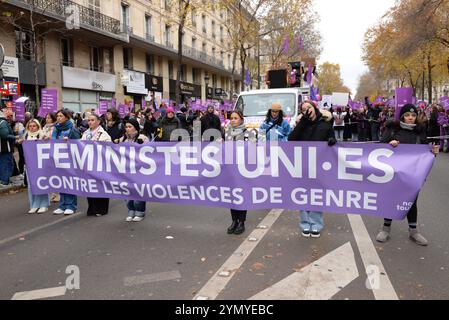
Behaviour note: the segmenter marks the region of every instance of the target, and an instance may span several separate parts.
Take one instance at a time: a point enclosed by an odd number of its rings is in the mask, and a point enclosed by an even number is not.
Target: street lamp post
[[[207,73],[204,78],[205,83],[206,95],[206,101],[208,98],[208,86],[210,78]]]

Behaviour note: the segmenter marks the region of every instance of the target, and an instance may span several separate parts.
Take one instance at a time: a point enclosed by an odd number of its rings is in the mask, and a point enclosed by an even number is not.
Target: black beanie
[[[410,112],[414,112],[412,113],[418,114],[418,110],[417,107],[412,104],[405,104],[401,109],[400,114],[400,118],[402,118],[405,113]]]
[[[140,126],[138,122],[135,118],[131,118],[125,122],[129,123],[134,126],[137,132],[140,133]]]

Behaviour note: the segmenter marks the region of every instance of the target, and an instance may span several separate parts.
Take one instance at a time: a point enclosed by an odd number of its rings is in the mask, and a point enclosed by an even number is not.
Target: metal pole
[[[257,78],[257,88],[260,89],[260,36],[258,36],[257,45],[257,52],[258,50],[257,56],[258,54],[257,63],[257,71],[258,69]]]

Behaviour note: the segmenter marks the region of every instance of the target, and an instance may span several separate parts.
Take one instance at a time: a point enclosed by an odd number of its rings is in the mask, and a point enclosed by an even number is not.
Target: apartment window
[[[195,50],[196,50],[196,38],[194,37],[192,37],[192,49]]]
[[[99,49],[96,47],[91,46],[90,49],[90,70],[95,71],[100,71],[100,58]]]
[[[89,18],[91,25],[96,25],[98,24],[100,20],[100,16],[101,8],[100,0],[88,0],[88,8],[92,10],[89,10],[88,12]]]
[[[71,39],[61,38],[60,42],[61,50],[61,62],[63,66],[73,66],[73,58],[72,43]]]
[[[123,60],[124,68],[127,69],[131,69],[133,68],[132,59],[132,49],[130,48],[123,48]]]
[[[146,72],[152,74],[154,74],[154,55],[150,54],[147,54],[146,57]]]
[[[172,46],[171,39],[171,29],[170,25],[166,25],[165,28],[165,42],[167,46]]]
[[[187,70],[186,65],[184,65],[184,64],[180,66],[180,80],[182,81],[186,81],[187,74]]]
[[[220,26],[220,41],[223,42],[224,40],[224,33],[223,28],[224,27]]]
[[[228,54],[228,59],[227,57],[228,63],[228,67],[232,68],[230,67],[232,67],[231,64],[231,56],[232,55]]]
[[[195,27],[196,27],[197,24],[196,19],[197,19],[196,14],[196,9],[194,8],[193,7],[191,12],[192,26]]]
[[[217,77],[214,73],[212,76],[212,87],[216,88],[217,82]]]
[[[145,15],[145,33],[146,39],[150,40],[152,33],[152,17],[149,15]]]
[[[212,57],[215,58],[216,56],[216,50],[214,46],[212,49]]]
[[[212,33],[212,37],[215,39],[216,38],[215,27],[215,21],[212,21],[211,24]]]
[[[201,70],[196,68],[194,68],[193,67],[192,72],[193,83],[198,84],[200,84],[201,80]]]
[[[168,0],[165,0],[165,10],[170,11],[171,9],[171,4],[170,2],[172,1]]]
[[[207,32],[206,17],[205,15],[202,15],[202,29],[203,33],[206,33]]]
[[[126,4],[122,3],[121,6],[121,21],[123,28],[122,32],[128,32],[129,20],[129,6]]]
[[[31,33],[22,29],[17,29],[15,30],[16,40],[16,57],[28,60],[34,60],[33,47],[33,43]]]
[[[173,61],[169,61],[168,64],[169,78],[172,79],[174,78],[174,72]]]
[[[220,60],[224,65],[224,53],[222,50],[220,53]]]
[[[202,45],[202,52],[206,54],[207,52],[207,44],[203,42]]]

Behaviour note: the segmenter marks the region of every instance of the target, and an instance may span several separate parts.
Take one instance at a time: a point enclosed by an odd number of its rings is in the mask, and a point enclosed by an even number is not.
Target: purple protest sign
[[[56,112],[58,109],[58,89],[54,88],[44,88],[42,89],[41,90],[41,101],[38,116],[41,117],[45,117],[49,113]]]
[[[15,114],[15,120],[20,121],[24,121],[25,119],[25,104],[28,99],[28,97],[24,97],[16,98],[17,97],[13,98],[13,110]]]
[[[121,118],[124,118],[126,114],[126,107],[128,107],[124,104],[119,104],[118,111],[119,114]]]
[[[53,140],[49,141],[26,141],[24,149],[32,194],[47,194],[51,192],[61,192],[99,198],[114,198],[231,208],[243,210],[250,210],[274,208],[360,214],[399,219],[403,219],[407,214],[431,169],[435,158],[427,145],[412,145],[402,144],[395,148],[387,144],[374,144],[356,145],[342,142],[331,148],[324,142],[291,142],[264,144],[237,142],[213,143],[187,143],[165,142],[138,144],[126,143],[118,144],[75,140],[64,142]]]
[[[112,98],[111,102],[111,106],[112,108],[116,109],[116,98]]]
[[[141,102],[141,108],[142,110],[146,109],[146,102],[145,97],[142,97]]]
[[[109,101],[105,100],[100,100],[98,104],[98,115],[101,115],[99,116],[106,114],[109,107]]]
[[[395,97],[395,108],[396,106],[395,113],[395,119],[398,120],[400,115],[400,109],[405,105],[409,103],[413,103],[413,89],[411,88],[396,88]]]

